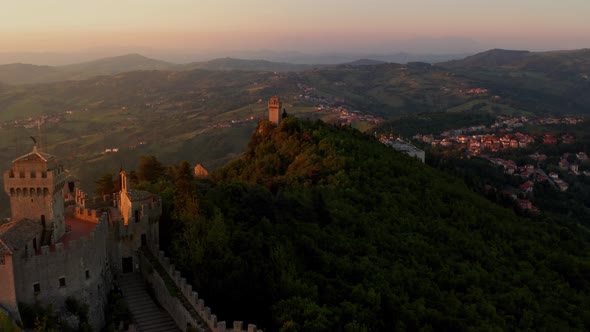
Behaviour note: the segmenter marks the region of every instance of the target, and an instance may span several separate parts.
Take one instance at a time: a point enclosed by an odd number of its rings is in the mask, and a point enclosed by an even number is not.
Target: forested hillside
[[[430,168],[407,156],[391,150],[374,139],[353,129],[287,118],[278,128],[266,121],[260,122],[243,156],[213,173],[209,178],[193,179],[189,165],[185,163],[166,172],[153,161],[143,163],[137,174],[140,187],[160,192],[165,200],[166,220],[161,223],[163,240],[177,267],[222,320],[242,320],[255,323],[270,331],[310,331],[527,330],[582,330],[590,328],[590,237],[586,228],[554,220],[530,221],[492,204],[469,190],[460,180]]]

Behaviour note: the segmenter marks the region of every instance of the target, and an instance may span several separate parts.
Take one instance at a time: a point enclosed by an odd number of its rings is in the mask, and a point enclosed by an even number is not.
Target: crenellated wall
[[[4,187],[6,194],[10,197],[11,215],[11,219],[17,221],[25,218],[38,221],[53,229],[56,239],[60,238],[65,232],[63,194],[63,189],[65,178],[63,167],[55,163],[55,161],[44,161],[40,159],[26,160],[20,160],[21,158],[13,162],[12,168],[8,170],[4,173]],[[35,148],[33,153],[37,153]]]
[[[99,222],[99,218],[100,212],[94,209],[89,209],[77,206],[76,206],[74,210],[74,218],[90,222],[97,223]]]
[[[159,243],[159,215],[161,208],[160,202],[153,207],[152,214],[142,214],[138,222],[132,222],[127,225],[123,219],[113,221],[110,228],[110,234],[111,240],[109,249],[109,253],[111,258],[113,272],[119,273],[123,273],[123,264],[122,259],[127,259],[131,258],[133,263],[133,270],[137,269],[139,262],[138,249],[145,245],[155,249]]]
[[[23,303],[33,304],[37,301],[45,305],[51,304],[54,308],[60,310],[64,308],[64,302],[67,297],[73,297],[89,305],[89,323],[97,329],[104,325],[104,308],[110,287],[111,275],[108,257],[108,215],[105,213],[96,219],[97,224],[88,237],[83,237],[78,240],[71,240],[67,244],[57,243],[52,246],[42,246],[39,254],[21,258],[14,266],[17,299]],[[96,212],[88,214],[87,210],[82,209],[83,213],[90,219]]]
[[[198,327],[205,324],[208,329],[213,332],[262,332],[254,324],[250,324],[244,329],[242,321],[234,321],[231,328],[227,327],[225,321],[218,322],[217,316],[211,312],[210,308],[205,306],[204,300],[199,298],[198,292],[193,291],[192,286],[187,283],[186,279],[182,277],[180,272],[176,270],[174,265],[170,263],[170,259],[166,257],[164,252],[160,251],[155,248],[157,253],[156,258],[158,262],[167,274],[167,276],[161,276],[154,265],[143,255],[141,261],[143,274],[148,283],[153,287],[156,298],[162,306],[172,317],[178,326],[184,330],[187,326]],[[168,279],[172,281],[178,290],[178,294],[171,294],[164,279]]]
[[[86,205],[86,201],[88,197],[88,195],[84,192],[78,188],[76,187],[74,191],[74,200],[76,205],[78,206],[85,207]]]

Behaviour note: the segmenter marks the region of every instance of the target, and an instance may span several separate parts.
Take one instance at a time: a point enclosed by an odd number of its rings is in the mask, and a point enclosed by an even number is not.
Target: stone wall
[[[123,272],[122,259],[132,257],[135,271],[135,264],[139,264],[139,259],[137,251],[144,244],[153,248],[157,247],[159,240],[159,216],[161,213],[161,203],[158,201],[141,207],[139,222],[133,221],[127,225],[124,220],[116,220],[112,221],[112,226],[110,230],[110,240],[109,249],[113,271],[117,273]]]
[[[248,324],[245,330],[242,321],[234,321],[232,327],[227,327],[225,321],[219,321],[216,315],[212,313],[210,308],[205,306],[204,300],[199,298],[198,292],[193,291],[192,286],[187,283],[186,279],[181,277],[181,273],[175,269],[175,267],[165,255],[163,251],[157,250],[156,258],[176,287],[179,292],[176,296],[171,294],[164,280],[165,276],[161,276],[147,258],[143,257],[141,261],[142,267],[142,272],[145,278],[153,288],[156,298],[162,306],[170,314],[177,324],[183,330],[189,326],[197,327],[202,323],[207,325],[208,329],[213,332],[262,332],[253,324]],[[185,301],[180,300],[183,296]]]
[[[20,320],[17,303],[16,293],[14,281],[13,266],[12,260],[14,256],[10,255],[6,255],[1,257],[0,257],[3,261],[3,264],[0,264],[0,280],[2,280],[2,284],[0,287],[0,307],[4,307],[10,314],[13,319]]]
[[[53,246],[41,246],[40,254],[21,258],[15,266],[16,295],[20,302],[32,304],[38,301],[45,305],[51,304],[58,311],[64,311],[64,302],[67,297],[73,297],[80,301],[89,305],[89,323],[98,330],[104,325],[104,307],[107,301],[107,294],[110,289],[111,275],[107,252],[108,236],[108,217],[105,212],[99,219],[94,229],[88,238],[83,237],[79,240],[72,240],[66,245],[58,243]]]

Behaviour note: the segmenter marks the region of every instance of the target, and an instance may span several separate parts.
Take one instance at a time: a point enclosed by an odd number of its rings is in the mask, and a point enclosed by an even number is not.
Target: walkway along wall
[[[141,268],[143,276],[153,289],[156,299],[171,316],[183,331],[189,326],[205,331],[220,332],[262,332],[253,324],[248,324],[246,330],[243,329],[243,323],[239,321],[234,321],[231,328],[226,327],[225,321],[218,322],[217,316],[211,313],[211,309],[205,306],[204,300],[199,298],[198,293],[192,290],[192,285],[187,283],[185,278],[182,278],[180,272],[176,270],[174,265],[170,263],[170,259],[166,257],[164,252],[155,247],[153,249],[158,255],[153,255],[149,252],[142,251],[141,260]],[[150,261],[150,254],[156,262]],[[166,275],[159,275],[162,273]]]

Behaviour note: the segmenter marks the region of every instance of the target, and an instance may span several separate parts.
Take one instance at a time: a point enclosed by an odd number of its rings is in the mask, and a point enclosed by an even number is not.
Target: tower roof
[[[24,155],[17,158],[17,159],[13,160],[13,163],[22,162],[39,161],[47,163],[48,162],[55,159],[56,157],[50,154],[42,152],[37,151],[37,147],[35,146],[34,146],[32,151]]]
[[[3,245],[11,254],[14,249],[21,249],[30,240],[36,236],[41,235],[42,227],[39,223],[26,219],[18,221],[13,221],[0,226],[0,252],[1,254]]]
[[[127,195],[130,201],[134,202],[135,201],[147,200],[154,196],[153,194],[147,191],[137,190],[131,189],[127,189]]]

